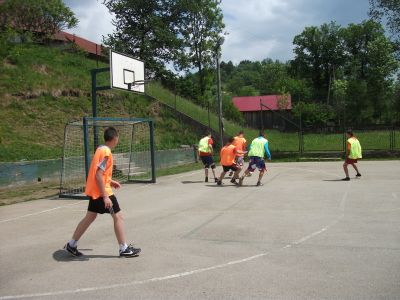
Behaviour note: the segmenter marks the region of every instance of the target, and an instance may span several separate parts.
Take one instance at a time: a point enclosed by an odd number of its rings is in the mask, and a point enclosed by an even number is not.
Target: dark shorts
[[[345,163],[350,164],[358,163],[356,162],[359,160],[356,159],[346,158]]]
[[[255,156],[251,156],[249,162],[248,170],[253,171],[257,168],[260,170],[258,171],[262,171],[266,170],[265,162],[264,159]]]
[[[230,171],[231,170],[235,172],[239,169],[238,168],[236,165],[232,165],[230,166],[221,166],[223,167],[223,171],[226,172]]]
[[[110,213],[109,209],[106,209],[105,206],[104,202],[102,197],[95,199],[94,199],[90,197],[89,201],[88,210],[89,211],[96,213],[102,214],[106,213]],[[120,210],[119,204],[116,197],[113,195],[112,195],[109,197],[112,202],[113,205],[112,206],[114,213],[118,213],[121,209]]]
[[[200,156],[200,157],[205,168],[210,168],[210,166],[213,170],[215,167],[215,166],[212,156]]]

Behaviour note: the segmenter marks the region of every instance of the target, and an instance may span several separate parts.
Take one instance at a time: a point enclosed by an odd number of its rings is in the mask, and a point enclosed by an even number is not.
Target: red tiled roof
[[[242,112],[253,111],[260,111],[260,99],[262,104],[269,108],[263,106],[263,110],[289,110],[292,108],[291,101],[291,96],[289,95],[285,104],[283,96],[277,95],[267,95],[265,96],[256,96],[234,97],[232,98],[233,103],[238,110]],[[283,101],[279,101],[280,98]]]
[[[57,40],[65,42],[73,42],[78,46],[87,52],[91,54],[98,55],[100,56],[102,54],[101,51],[101,45],[95,43],[75,35],[62,31],[60,31],[54,35],[54,39]]]

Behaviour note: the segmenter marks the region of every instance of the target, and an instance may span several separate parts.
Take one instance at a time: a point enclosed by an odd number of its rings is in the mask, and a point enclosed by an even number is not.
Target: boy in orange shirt
[[[247,142],[245,138],[244,137],[244,132],[242,131],[240,131],[237,136],[234,137],[233,145],[236,146],[237,150],[239,150],[243,152],[246,151],[246,144]],[[238,165],[241,167],[243,167],[244,163],[244,154],[242,153],[237,153],[236,156],[235,160],[237,165]],[[233,175],[233,171],[230,171],[229,176],[231,176]]]
[[[232,136],[221,150],[220,153],[220,162],[223,169],[223,171],[220,176],[219,180],[217,181],[217,185],[222,185],[222,181],[226,173],[230,170],[231,170],[235,173],[234,174],[231,180],[231,183],[237,184],[236,180],[239,176],[239,174],[241,170],[241,166],[237,165],[235,159],[238,154],[244,154],[244,152],[239,150],[232,144],[234,140]]]
[[[110,213],[113,217],[115,234],[119,245],[119,255],[122,257],[129,257],[136,256],[141,252],[141,248],[135,248],[131,245],[127,245],[125,235],[123,217],[117,200],[113,193],[112,188],[120,188],[121,184],[116,181],[112,180],[113,160],[111,151],[118,143],[118,133],[116,129],[112,127],[107,127],[104,132],[104,136],[105,144],[98,147],[93,157],[89,171],[85,190],[85,194],[89,196],[89,201],[88,210],[86,216],[81,220],[73,234],[72,238],[64,247],[65,250],[74,256],[79,256],[83,255],[77,248],[78,241],[91,224],[96,218],[98,214]]]

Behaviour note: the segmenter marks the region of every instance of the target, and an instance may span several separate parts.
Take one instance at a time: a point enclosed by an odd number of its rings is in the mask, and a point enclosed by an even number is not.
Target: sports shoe
[[[205,177],[205,182],[208,182],[208,177]]]
[[[241,186],[242,186],[244,178],[243,176],[239,178],[239,180],[238,185]]]
[[[67,243],[64,247],[63,249],[68,252],[72,255],[78,257],[78,256],[82,256],[84,254],[79,251],[78,251],[77,247],[73,247],[68,244],[70,243]]]
[[[222,185],[222,181],[217,181],[217,185],[220,186]]]
[[[359,172],[358,174],[357,172],[356,177],[361,177],[362,176]]]
[[[141,249],[139,248],[134,248],[133,245],[130,244],[124,251],[120,251],[120,257],[131,257],[138,256],[141,251]]]
[[[341,180],[343,181],[350,181],[350,178],[348,177],[346,177]]]
[[[216,178],[214,178],[214,181],[216,182],[220,181]]]
[[[236,185],[237,185],[239,184],[235,181],[237,180],[232,178],[230,181],[232,183]]]
[[[259,180],[256,185],[257,186],[263,186],[263,182],[262,184]]]
[[[233,174],[232,170],[229,174],[229,176],[230,178]]]

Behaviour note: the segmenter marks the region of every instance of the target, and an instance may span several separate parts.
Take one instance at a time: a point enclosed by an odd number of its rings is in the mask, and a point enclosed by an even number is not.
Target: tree
[[[66,6],[64,4],[62,0],[7,0],[2,4],[0,6],[0,25],[3,29],[7,27],[12,28],[19,32],[27,32],[36,33],[46,38],[63,29],[75,27],[78,23],[78,21],[73,12]]]
[[[104,0],[103,3],[114,16],[112,23],[115,27],[115,31],[106,37],[103,37],[105,44],[119,51],[129,54],[142,60],[146,63],[147,76],[153,76],[160,75],[164,69],[165,63],[174,61],[179,45],[176,29],[175,0]]]
[[[299,35],[295,36],[293,43],[295,47],[294,51],[295,55],[295,59],[291,62],[294,73],[297,77],[309,79],[312,81],[314,89],[314,97],[319,100],[326,99],[326,103],[330,104],[330,92],[331,84],[344,61],[345,57],[342,41],[342,29],[334,21],[329,24],[322,24],[319,28],[314,26],[310,27],[306,27],[304,31]]]
[[[180,69],[185,70],[197,68],[199,77],[199,81],[200,95],[204,97],[206,88],[206,74],[205,69],[213,67],[213,60],[220,47],[219,43],[222,33],[224,27],[222,11],[220,7],[221,0],[178,0],[177,8],[179,21],[177,31],[181,37],[182,45],[178,65]]]
[[[385,20],[388,27],[391,33],[393,38],[397,45],[397,50],[400,51],[400,1],[396,0],[369,0],[370,4],[370,9],[369,14],[374,20],[379,21]]]

